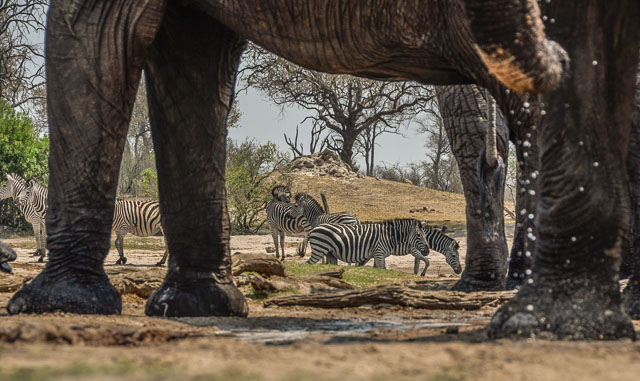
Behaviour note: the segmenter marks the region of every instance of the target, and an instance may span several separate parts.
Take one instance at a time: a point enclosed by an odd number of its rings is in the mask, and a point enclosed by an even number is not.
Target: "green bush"
[[[271,198],[271,188],[276,183],[286,183],[287,179],[278,170],[288,162],[288,156],[278,151],[277,147],[272,141],[261,145],[252,140],[246,140],[240,143],[236,143],[231,139],[227,139],[226,185],[228,201],[231,217],[232,228],[235,232],[244,233],[255,233],[261,228],[265,221],[261,213]]]
[[[16,173],[27,179],[34,178],[46,185],[48,181],[48,169],[49,141],[47,136],[38,136],[33,123],[29,117],[11,108],[6,101],[0,99],[0,183],[4,183],[7,173]],[[12,200],[8,199],[0,203],[0,224],[20,228],[28,228],[29,226],[14,205]]]

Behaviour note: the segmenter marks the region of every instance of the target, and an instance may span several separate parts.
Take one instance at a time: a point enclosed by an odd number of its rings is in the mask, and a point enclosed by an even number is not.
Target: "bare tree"
[[[41,44],[31,41],[34,35],[43,35],[45,27],[45,11],[48,5],[48,0],[0,0],[0,98],[6,99],[13,108],[21,106],[44,95],[44,91],[38,91],[44,84],[44,56]]]
[[[326,126],[317,120],[312,120],[312,125],[313,125],[309,142],[309,154],[322,151],[328,146],[330,145],[329,137],[324,134],[326,130]],[[304,146],[302,142],[298,143],[299,131],[299,124],[296,128],[296,133],[293,140],[286,135],[286,132],[284,135],[285,142],[289,147],[293,155],[293,159],[304,155]]]
[[[435,95],[432,89],[413,82],[388,82],[368,80],[345,75],[333,75],[306,70],[251,44],[244,56],[244,68],[239,75],[245,88],[251,86],[263,92],[276,104],[282,107],[295,105],[312,113],[307,119],[323,125],[332,133],[333,140],[326,140],[329,147],[336,149],[341,159],[353,167],[354,149],[359,136],[364,132],[375,127],[384,132],[398,131],[408,123]],[[372,162],[369,167],[374,167]]]

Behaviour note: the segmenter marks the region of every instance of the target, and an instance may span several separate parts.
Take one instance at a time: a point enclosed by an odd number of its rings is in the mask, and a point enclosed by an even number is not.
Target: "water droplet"
[[[517,251],[517,255],[520,256],[522,256],[522,251]]]
[[[530,220],[533,220],[535,216],[533,215],[535,214],[529,214],[528,217]]]
[[[527,230],[528,232],[532,232],[534,230],[530,227],[528,227]]]
[[[605,317],[610,317],[614,315],[614,312],[610,310],[606,309],[604,313]]]
[[[510,89],[506,89],[505,93],[506,92],[508,94],[510,94],[511,90],[510,92]]]
[[[566,259],[565,262],[565,264],[568,264],[566,265],[570,264],[570,259]]]
[[[526,209],[522,209],[520,212],[521,215],[523,215],[527,213],[527,210]]]
[[[598,65],[598,61],[597,60],[593,60],[592,63],[593,66],[597,66]]]
[[[598,167],[599,165],[599,163],[598,162],[594,162],[593,165],[594,167]]]
[[[536,194],[535,190],[529,190],[528,193],[533,196]]]
[[[527,311],[532,311],[534,310],[534,306],[530,304],[526,306]]]
[[[528,179],[526,179],[525,182],[525,184],[529,185],[530,184],[530,180]]]
[[[569,108],[570,106],[570,104],[569,103],[565,103],[564,106],[565,108]]]
[[[516,123],[517,125],[521,125],[522,123],[522,122],[518,120]]]
[[[530,269],[526,269],[525,272],[527,275],[531,275],[532,274],[532,270]]]
[[[552,18],[548,21],[552,24],[555,23],[555,19],[553,18]]]
[[[529,138],[531,137],[531,133],[526,133],[526,137]]]
[[[516,144],[517,143],[519,145],[523,144],[522,143],[522,141],[521,140],[517,140]]]
[[[584,192],[584,187],[579,187],[579,191],[582,192]]]
[[[513,273],[513,274],[516,279],[518,277],[518,273],[516,272]]]
[[[523,157],[526,157],[524,158],[528,157],[528,153],[526,152],[524,152],[523,155]]]
[[[543,21],[547,21],[548,19],[548,18],[546,15],[542,17]]]
[[[491,274],[490,277],[493,279],[495,279],[495,274]]]
[[[531,252],[530,251],[526,251],[525,254],[526,257],[531,257]]]
[[[542,116],[546,115],[546,111],[545,110],[541,110],[540,113]]]
[[[571,242],[576,242],[577,240],[578,239],[574,236],[571,237]]]
[[[533,278],[529,278],[527,281],[528,284],[533,284],[534,282]]]
[[[526,139],[523,143],[523,147],[527,148],[531,146],[531,143],[527,140]]]
[[[583,141],[579,141],[578,144],[579,146],[583,146],[584,144],[584,142]]]
[[[531,178],[536,179],[538,174],[537,170],[536,172],[535,170],[534,172],[532,172],[530,176]]]
[[[524,102],[523,105],[525,108],[529,108],[530,107],[530,103],[528,102]]]

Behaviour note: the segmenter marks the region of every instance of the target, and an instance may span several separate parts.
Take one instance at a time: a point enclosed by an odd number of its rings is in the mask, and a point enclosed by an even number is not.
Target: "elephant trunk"
[[[556,42],[546,39],[539,9],[536,0],[524,0],[520,1],[508,0],[496,1],[466,0],[465,5],[478,52],[490,72],[509,88],[518,92],[546,92],[554,89],[560,82],[569,62],[568,55]]]

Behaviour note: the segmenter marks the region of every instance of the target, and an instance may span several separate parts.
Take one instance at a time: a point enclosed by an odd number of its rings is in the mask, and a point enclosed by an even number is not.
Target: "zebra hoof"
[[[186,273],[181,274],[170,271],[160,288],[148,299],[145,309],[146,316],[173,317],[222,316],[235,316],[246,317],[248,313],[248,307],[244,296],[232,282],[226,283],[217,282],[213,274],[197,273],[192,274]]]
[[[43,263],[44,261],[44,256],[41,256],[38,260],[37,262],[39,263]]]
[[[165,263],[164,261],[159,261],[161,262],[158,262],[154,265],[158,267],[162,267],[166,264]]]
[[[127,260],[127,258],[125,257],[121,257],[123,258],[119,258],[115,263],[117,265],[122,265],[126,264]]]

